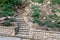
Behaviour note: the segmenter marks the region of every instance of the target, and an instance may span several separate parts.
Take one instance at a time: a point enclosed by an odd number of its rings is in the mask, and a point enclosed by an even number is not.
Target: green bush
[[[0,5],[2,9],[2,14],[0,14],[0,15],[5,16],[13,16],[14,14],[14,10],[15,6],[18,6],[15,4],[21,4],[22,2],[22,0],[0,0]]]
[[[15,22],[17,20],[14,18],[10,18],[10,20],[9,18],[10,22]]]
[[[22,0],[8,0],[14,4],[21,4],[22,2]]]
[[[38,5],[34,5],[32,6],[33,12],[32,13],[32,17],[37,18],[39,18],[40,13],[39,6]]]
[[[60,0],[52,0],[51,3],[54,4],[60,4]]]
[[[10,21],[5,21],[3,25],[6,26],[10,26]]]
[[[40,10],[38,5],[33,5],[32,7],[33,11],[32,16],[33,17],[33,21],[31,22],[36,23],[42,26],[43,25],[45,24],[40,20],[39,19],[40,14]]]
[[[44,24],[45,23],[40,20],[36,18],[34,18],[32,22],[35,23],[40,24],[38,25],[43,26]]]

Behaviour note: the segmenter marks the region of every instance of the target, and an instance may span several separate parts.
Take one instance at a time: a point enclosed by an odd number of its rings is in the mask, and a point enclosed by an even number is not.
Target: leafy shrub
[[[44,26],[45,25],[51,28],[57,27],[60,28],[60,21],[59,23],[60,19],[60,16],[59,18],[56,14],[52,14],[48,15],[46,20],[41,20],[39,19],[40,13],[39,7],[36,5],[32,7],[33,11],[32,13],[33,21],[31,22],[39,24],[40,26]],[[54,21],[54,22],[51,21],[55,20]]]
[[[43,3],[44,0],[32,0],[32,1],[40,3]]]
[[[10,26],[10,21],[5,21],[3,25],[6,26]]]
[[[43,24],[45,23],[40,20],[36,18],[35,19],[34,18],[32,22],[35,23],[39,24],[41,26],[45,25]]]
[[[14,14],[14,10],[15,6],[20,5],[22,2],[22,0],[0,0],[0,5],[2,9],[0,13],[0,18],[2,16],[6,17],[9,16],[13,16]],[[10,19],[5,21],[4,24],[4,26],[10,26],[10,23],[16,21],[15,18],[10,18]]]
[[[22,0],[8,0],[12,3],[15,4],[21,4],[22,2]]]
[[[32,13],[32,17],[37,18],[39,18],[40,13],[39,6],[38,5],[34,5],[32,6],[33,12]]]
[[[16,4],[21,4],[22,2],[22,0],[0,0],[0,4],[2,9],[2,14],[0,15],[5,16],[13,16],[14,14],[14,8]]]
[[[52,0],[51,3],[54,4],[60,4],[60,0]]]
[[[9,21],[11,22],[15,22],[17,20],[14,18],[10,18]]]
[[[32,9],[35,10],[39,9],[39,6],[38,5],[34,5],[33,4]]]
[[[53,28],[55,26],[54,23],[49,20],[46,20],[44,23],[44,25],[49,26],[47,27]]]
[[[39,12],[34,11],[32,14],[32,17],[37,18],[39,18]]]
[[[36,23],[42,26],[43,25],[44,25],[42,21],[40,19],[39,21],[40,10],[38,5],[33,5],[32,7],[33,11],[32,15],[33,19],[33,21],[31,22]]]

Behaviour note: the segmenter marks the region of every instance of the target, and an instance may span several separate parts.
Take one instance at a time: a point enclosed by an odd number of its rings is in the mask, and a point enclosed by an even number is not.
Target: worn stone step
[[[24,25],[24,23],[22,24],[20,23],[21,26],[27,26],[26,22]]]
[[[28,29],[28,25],[20,25],[20,27],[27,27]]]
[[[29,28],[19,28],[19,30],[29,30]]]
[[[14,35],[17,37],[24,38],[29,38],[29,35],[25,35],[18,34]]]
[[[29,28],[31,27],[25,26],[20,26],[20,28],[27,28],[25,27]]]
[[[19,32],[28,32],[30,30],[19,30]]]
[[[29,24],[24,23],[19,25],[26,25],[27,26]]]
[[[25,21],[20,21],[20,24],[26,24]]]
[[[29,35],[29,32],[18,32],[18,34],[27,35]]]

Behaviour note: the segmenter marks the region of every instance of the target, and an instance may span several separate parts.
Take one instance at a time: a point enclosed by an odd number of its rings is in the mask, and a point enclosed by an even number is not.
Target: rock
[[[15,29],[18,29],[18,26],[13,26],[9,27],[11,26],[8,27],[4,26],[0,26],[0,36],[14,36],[17,30]]]
[[[46,26],[41,27],[42,31],[43,30],[49,31],[48,27]]]
[[[32,28],[39,29],[39,25],[36,23],[32,25]]]
[[[5,17],[1,17],[0,20],[1,21],[7,18]]]
[[[60,13],[58,12],[54,13],[58,16],[60,16]]]

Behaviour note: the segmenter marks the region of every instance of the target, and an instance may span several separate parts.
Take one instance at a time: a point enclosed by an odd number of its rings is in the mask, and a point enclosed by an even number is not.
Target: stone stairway
[[[19,24],[19,30],[17,34],[14,36],[21,38],[29,38],[29,31],[30,29],[28,25],[24,20],[23,18],[17,18],[17,20]]]

